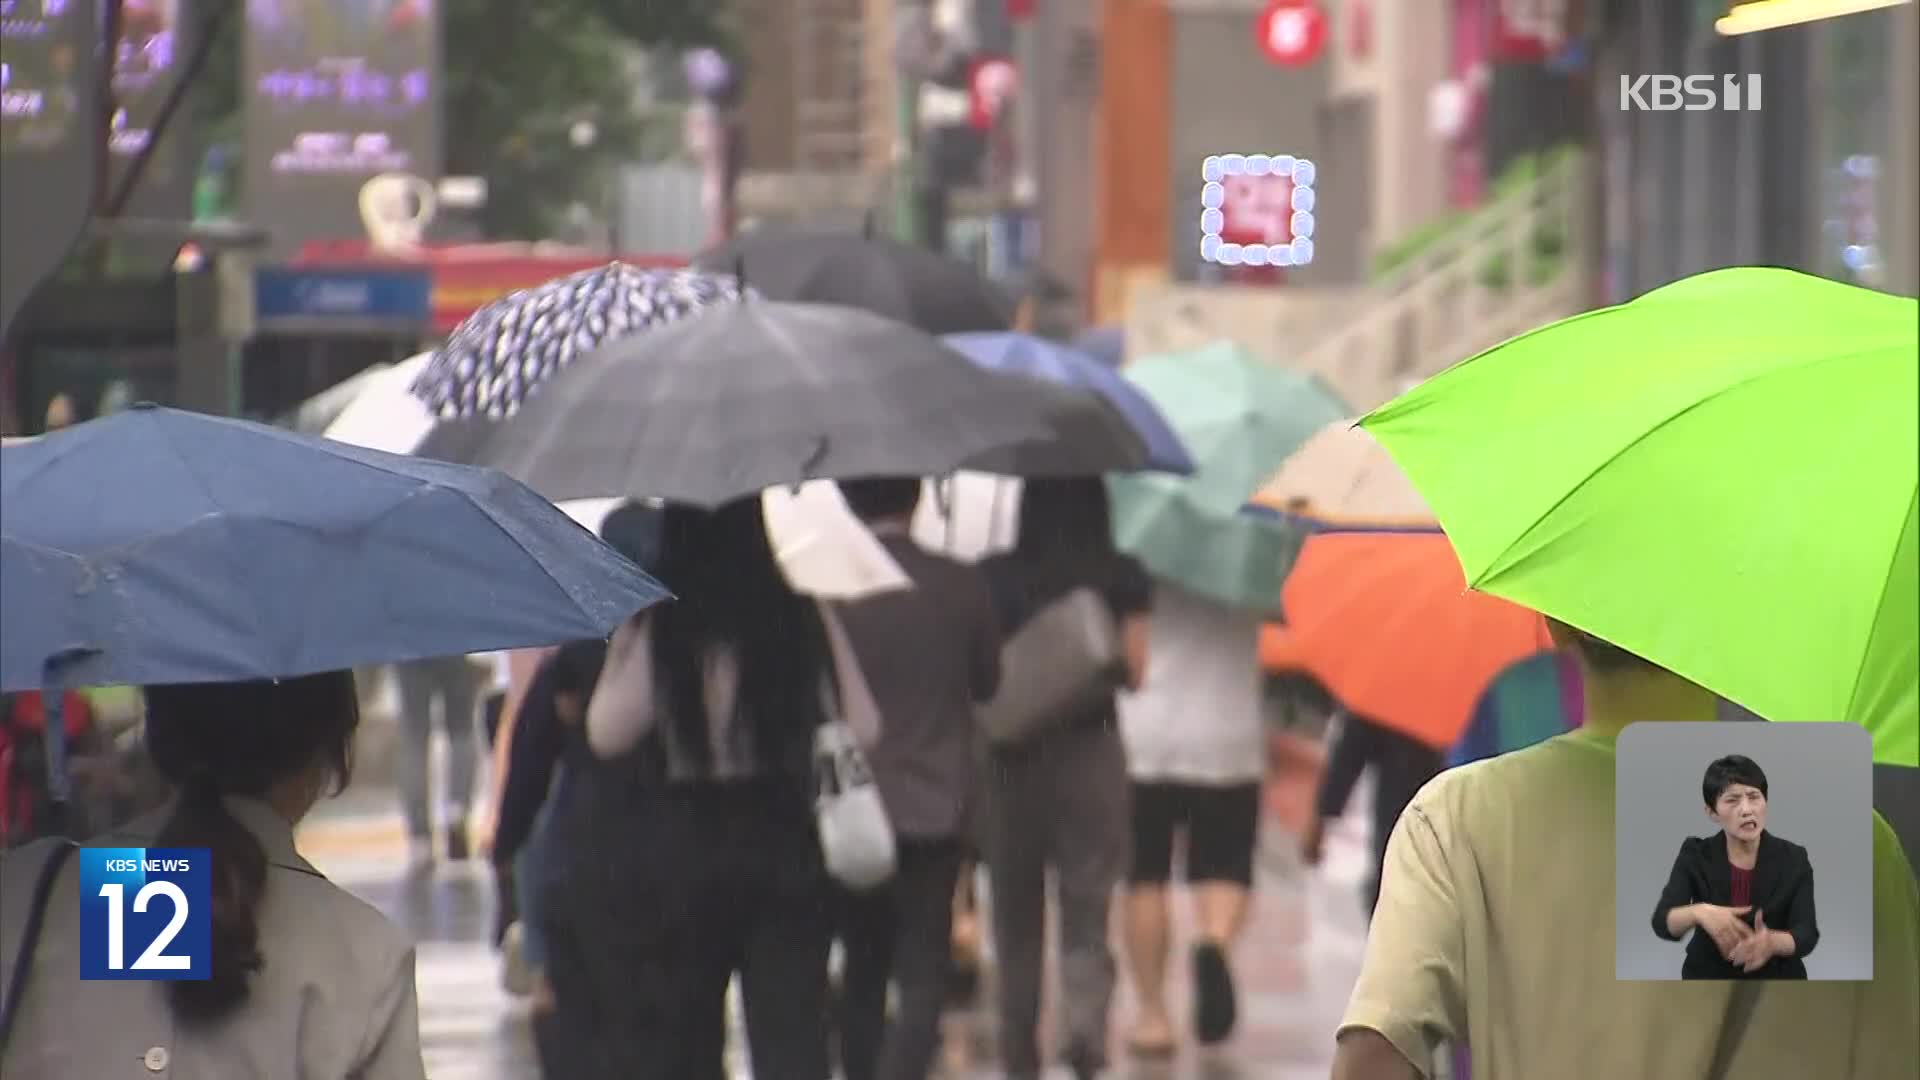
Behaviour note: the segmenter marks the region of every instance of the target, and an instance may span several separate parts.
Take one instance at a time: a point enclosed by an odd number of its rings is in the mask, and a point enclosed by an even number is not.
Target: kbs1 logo
[[[79,850],[81,980],[203,980],[210,977],[210,852],[203,848],[85,848]]]
[[[1631,76],[1619,75],[1619,110],[1624,111],[1759,111],[1762,106],[1762,78],[1759,74],[1711,76],[1645,75]]]

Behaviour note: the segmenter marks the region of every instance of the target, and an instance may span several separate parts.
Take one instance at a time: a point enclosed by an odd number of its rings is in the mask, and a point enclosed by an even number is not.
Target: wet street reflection
[[[539,1080],[525,1004],[501,988],[499,959],[486,942],[492,916],[492,884],[483,861],[439,865],[429,874],[409,874],[400,826],[391,816],[358,801],[327,807],[301,834],[302,849],[329,877],[381,909],[418,941],[418,982],[425,1061],[431,1080]],[[1316,877],[1303,876],[1286,856],[1284,843],[1267,842],[1254,920],[1237,954],[1242,1022],[1228,1046],[1203,1054],[1188,1048],[1172,1063],[1136,1063],[1116,1054],[1113,1080],[1326,1080],[1331,1062],[1332,1037],[1358,967],[1364,927],[1358,896],[1365,865],[1364,833],[1344,826],[1330,835],[1327,862]],[[951,1080],[980,1080],[1001,1075],[995,1067],[990,1007],[949,1014],[944,1073]],[[1123,988],[1115,1013],[1115,1041],[1123,1038],[1132,1009]],[[748,1080],[751,1068],[736,1051],[734,1076]],[[1184,997],[1184,965],[1175,964],[1176,996]],[[1048,1079],[1069,1075],[1059,1068]]]

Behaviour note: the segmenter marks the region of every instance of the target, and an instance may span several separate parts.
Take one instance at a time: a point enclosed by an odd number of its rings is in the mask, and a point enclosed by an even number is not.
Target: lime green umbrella
[[[1317,377],[1294,372],[1257,357],[1236,345],[1221,343],[1193,351],[1143,359],[1125,369],[1122,374],[1148,394],[1185,445],[1198,468],[1185,482],[1185,494],[1205,509],[1222,514],[1237,512],[1289,456],[1320,428],[1350,414],[1333,389]]]
[[[1188,496],[1186,477],[1142,473],[1108,477],[1115,546],[1139,560],[1153,576],[1229,607],[1262,612],[1277,610],[1282,587],[1305,536],[1297,523],[1265,512],[1217,512]]]
[[[1116,546],[1140,560],[1154,576],[1231,607],[1272,610],[1301,540],[1298,529],[1270,515],[1242,512],[1252,495],[1284,461],[1322,427],[1350,414],[1346,405],[1323,381],[1262,360],[1234,345],[1219,344],[1195,351],[1144,359],[1122,372],[1150,397],[1187,448],[1197,467],[1191,476],[1129,475],[1109,478]]]
[[[1625,304],[1570,318],[1514,339],[1436,376],[1363,419],[1427,499],[1452,541],[1471,587],[1524,604],[1629,650],[1775,721],[1853,721],[1872,731],[1876,761],[1911,765],[1920,754],[1920,550],[1916,550],[1916,480],[1920,473],[1920,358],[1916,301],[1772,268],[1735,268],[1688,278]]]

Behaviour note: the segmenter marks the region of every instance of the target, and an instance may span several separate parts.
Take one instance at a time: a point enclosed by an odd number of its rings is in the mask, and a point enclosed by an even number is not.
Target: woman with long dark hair
[[[10,1080],[116,1076],[143,1062],[146,1071],[179,1077],[303,1077],[330,1080],[413,1080],[424,1076],[418,1032],[413,949],[402,933],[371,907],[330,883],[294,850],[293,828],[321,797],[346,785],[359,715],[352,673],[332,672],[295,679],[147,687],[146,742],[152,761],[178,794],[158,812],[91,841],[104,846],[207,848],[211,855],[211,977],[203,981],[81,981],[77,858],[64,859],[45,897],[32,965],[0,1067]],[[29,845],[0,864],[0,986],[11,982],[43,870],[65,842],[54,840]]]
[[[1053,879],[1059,911],[1063,1056],[1079,1078],[1096,1076],[1106,1066],[1107,1018],[1115,983],[1115,964],[1108,935],[1111,900],[1126,872],[1130,851],[1130,783],[1113,694],[1071,714],[1053,718],[1029,740],[989,751],[983,844],[992,885],[991,908],[999,975],[1001,1057],[1009,1080],[1035,1080],[1043,1071],[1038,1040],[1049,876]],[[1142,567],[1113,548],[1107,490],[1099,478],[1027,480],[1021,493],[1017,547],[981,563],[1009,640],[1019,635],[1027,621],[1076,589],[1091,589],[1101,597],[1118,625],[1128,687],[1137,687],[1144,675],[1151,582]]]
[[[547,965],[561,1025],[549,1042],[578,1057],[564,1071],[587,1080],[716,1080],[722,1076],[726,987],[739,975],[755,1074],[761,1080],[824,1080],[827,1074],[829,890],[813,820],[812,747],[816,729],[840,714],[871,737],[878,716],[835,616],[789,587],[774,559],[757,496],[710,510],[674,505],[663,512],[656,572],[677,599],[641,614],[616,631],[588,709],[587,734],[598,763],[566,810],[570,853],[550,892]]]

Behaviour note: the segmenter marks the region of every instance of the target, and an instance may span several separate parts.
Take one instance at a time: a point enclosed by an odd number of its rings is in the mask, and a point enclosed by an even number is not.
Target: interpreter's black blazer
[[[1807,979],[1803,958],[1813,950],[1819,938],[1815,912],[1813,871],[1805,848],[1763,830],[1750,883],[1750,901],[1756,912],[1763,913],[1767,929],[1789,932],[1797,943],[1793,954],[1776,958],[1750,975],[1724,959],[1710,935],[1696,930],[1688,944],[1682,970],[1682,979]],[[1667,940],[1680,940],[1668,931],[1666,921],[1671,909],[1697,903],[1731,906],[1731,867],[1724,832],[1683,841],[1652,917],[1654,933]],[[1755,921],[1751,912],[1743,919],[1751,926]]]

